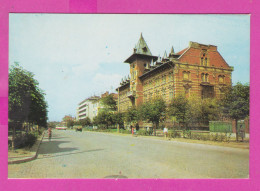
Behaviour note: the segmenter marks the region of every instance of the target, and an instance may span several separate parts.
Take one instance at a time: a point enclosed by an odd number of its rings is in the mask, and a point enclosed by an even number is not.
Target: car
[[[56,129],[59,130],[67,130],[67,127],[63,126],[56,126]]]
[[[82,132],[82,128],[84,128],[80,125],[76,125],[72,127],[76,130],[74,131],[78,131]]]

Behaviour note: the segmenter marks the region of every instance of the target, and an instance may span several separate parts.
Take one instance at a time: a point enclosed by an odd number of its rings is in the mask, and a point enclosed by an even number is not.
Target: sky
[[[234,67],[232,75],[232,80],[233,84],[238,82],[245,83],[249,83],[250,57],[250,15],[204,15],[150,14],[146,15],[128,14],[39,14],[22,14],[14,13],[9,15],[9,66],[16,62],[25,69],[35,74],[34,78],[39,81],[39,86],[46,94],[45,98],[48,104],[48,115],[49,121],[61,121],[65,115],[69,115],[76,116],[76,108],[81,101],[93,95],[99,95],[107,91],[114,92],[119,85],[121,79],[129,74],[129,65],[123,62],[133,53],[133,48],[138,41],[142,32],[144,38],[153,55],[158,56],[163,56],[165,50],[168,54],[172,46],[176,52],[188,47],[190,41],[206,44],[216,45],[220,53],[228,64]]]

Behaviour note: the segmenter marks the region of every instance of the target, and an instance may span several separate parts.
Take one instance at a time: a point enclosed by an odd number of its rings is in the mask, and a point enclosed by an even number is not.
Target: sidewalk
[[[181,142],[183,142],[193,144],[203,144],[210,145],[227,147],[243,149],[249,149],[249,140],[245,140],[244,142],[236,142],[235,139],[233,139],[229,142],[225,142],[207,141],[199,140],[183,138],[167,138],[159,136],[146,136],[136,135],[132,136],[132,134],[126,134],[114,132],[102,132],[88,131],[91,132],[100,133],[111,134],[119,136],[126,136],[139,138],[152,139],[168,141]]]
[[[17,149],[14,151],[8,151],[8,164],[16,164],[30,161],[36,159],[38,154],[39,147],[41,143],[45,133],[45,131],[44,131],[41,137],[39,137],[34,145],[29,149],[28,150],[24,149]]]

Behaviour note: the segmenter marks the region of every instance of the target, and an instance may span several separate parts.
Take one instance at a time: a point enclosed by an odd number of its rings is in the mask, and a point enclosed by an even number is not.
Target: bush
[[[131,134],[132,133],[131,130],[128,130],[120,129],[120,133],[127,134]]]
[[[168,133],[168,137],[171,138],[180,138],[181,136],[181,132],[174,130],[169,130]]]
[[[187,138],[191,139],[191,131],[189,130],[184,130],[183,133],[183,138]]]
[[[14,141],[15,147],[16,148],[20,148],[29,147],[29,148],[33,146],[37,139],[37,137],[38,133],[27,133],[25,134],[21,134],[16,136]]]

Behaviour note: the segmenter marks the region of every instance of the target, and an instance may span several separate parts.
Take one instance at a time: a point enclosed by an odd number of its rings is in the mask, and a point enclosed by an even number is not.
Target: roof
[[[129,58],[125,60],[126,63],[130,63],[135,59],[137,55],[142,56],[148,57],[152,57],[153,60],[157,60],[157,56],[153,56],[149,48],[142,35],[142,32],[140,38],[134,48],[134,52],[133,53]]]
[[[230,67],[223,58],[217,50],[216,46],[211,45],[207,45],[191,42],[192,43],[196,44],[193,47],[193,44],[190,47],[186,48],[176,54],[179,54],[180,56],[178,59],[180,62],[195,65],[200,65],[201,61],[201,54],[203,49],[207,49],[207,55],[209,63],[209,66],[214,67],[226,69],[230,69]]]
[[[153,73],[159,69],[163,68],[168,66],[169,67],[174,63],[171,61],[167,61],[169,62],[165,62],[159,65],[147,72],[140,76],[139,77],[140,79],[144,78],[148,75],[152,73]]]
[[[134,49],[134,53],[139,54],[152,56],[152,54],[142,35],[142,32],[139,40],[137,43],[137,44]]]
[[[116,91],[118,91],[118,89],[125,87],[126,87],[130,86],[130,82],[126,82],[126,83],[122,85],[117,88],[116,87]]]
[[[179,55],[182,55],[188,48],[186,48],[182,50],[175,54]]]
[[[85,99],[78,104],[79,105],[80,105],[85,102],[89,100],[90,101],[94,101],[100,99],[100,97],[98,96],[92,96],[90,97]]]

